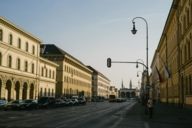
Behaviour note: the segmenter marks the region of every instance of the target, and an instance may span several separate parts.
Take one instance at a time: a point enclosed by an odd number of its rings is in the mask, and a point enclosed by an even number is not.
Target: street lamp
[[[137,77],[139,77],[139,73],[143,74],[142,73],[144,72],[138,71],[137,72]]]
[[[136,34],[137,31],[135,25],[135,21],[134,20],[138,19],[142,19],[146,24],[146,66],[147,76],[147,80],[146,83],[148,88],[149,84],[149,79],[148,66],[148,24],[145,18],[141,17],[136,17],[132,19],[133,27],[132,31],[131,29],[132,34]],[[148,91],[147,89],[147,93],[150,93]]]

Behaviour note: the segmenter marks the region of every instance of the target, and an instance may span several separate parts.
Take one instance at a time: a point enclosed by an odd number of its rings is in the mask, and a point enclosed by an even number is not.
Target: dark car
[[[11,101],[4,105],[3,109],[6,110],[18,110],[22,109],[23,101],[24,100],[14,100],[12,101]]]
[[[7,103],[8,102],[4,99],[0,99],[0,109],[3,109],[4,107]]]
[[[30,99],[26,100],[23,100],[23,102],[21,106],[20,105],[20,109],[28,109],[26,110],[33,109],[37,109],[38,108],[38,104],[36,100]]]
[[[40,97],[38,101],[38,104],[39,108],[47,108],[54,107],[56,102],[55,98],[53,97]]]
[[[61,107],[65,106],[65,103],[63,99],[56,99],[55,102],[55,107]]]
[[[79,96],[78,101],[80,105],[85,105],[86,104],[86,100],[85,97],[80,97]]]

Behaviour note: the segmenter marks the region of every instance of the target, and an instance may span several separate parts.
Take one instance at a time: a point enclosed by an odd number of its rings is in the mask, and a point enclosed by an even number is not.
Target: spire
[[[122,88],[123,89],[124,88],[123,81],[122,79],[121,89]]]
[[[132,81],[130,80],[129,88],[132,89]]]

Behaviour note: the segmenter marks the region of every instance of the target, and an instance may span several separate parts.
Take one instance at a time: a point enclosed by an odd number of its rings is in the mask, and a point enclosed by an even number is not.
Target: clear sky
[[[142,59],[146,64],[146,29],[145,22],[139,19],[135,20],[137,29],[138,31],[136,35],[132,35],[131,31],[132,27],[132,19],[139,16],[144,18],[147,20],[149,27],[149,66],[150,66],[155,50],[157,47],[171,6],[172,0],[1,0],[0,5],[0,15],[32,34],[41,39],[45,43],[54,44],[61,48],[82,62],[86,65],[89,65],[99,71],[111,80],[111,84],[119,88],[121,87],[122,79],[125,87],[129,87],[129,81],[132,80],[133,87],[138,86],[138,82],[141,78],[142,65],[137,70],[135,64],[112,64],[112,68],[107,68],[106,64],[106,60],[109,56],[113,61],[135,61],[138,59]],[[137,72],[139,73],[139,77],[137,77]]]

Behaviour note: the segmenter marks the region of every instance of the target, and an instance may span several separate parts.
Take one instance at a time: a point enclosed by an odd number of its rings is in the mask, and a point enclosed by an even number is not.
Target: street
[[[0,111],[0,128],[35,128],[39,127],[44,128],[163,128],[191,128],[192,123],[191,120],[192,113],[192,109],[181,109],[176,106],[172,106],[164,104],[156,104],[154,114],[152,119],[149,119],[148,115],[144,115],[144,106],[143,106],[135,101],[128,101],[120,103],[110,103],[106,101],[104,102],[95,102],[87,103],[87,105],[66,107],[47,109],[43,109],[27,111]]]
[[[1,111],[0,114],[0,127],[19,127],[17,128],[24,127],[40,127],[61,128],[63,127],[68,128],[77,128],[75,127],[82,128],[116,128],[122,119],[123,114],[135,104],[135,102],[131,101],[133,102],[114,103],[104,102],[98,102],[88,103],[87,105],[83,106],[64,107],[60,108],[45,109],[41,110],[23,111]]]

